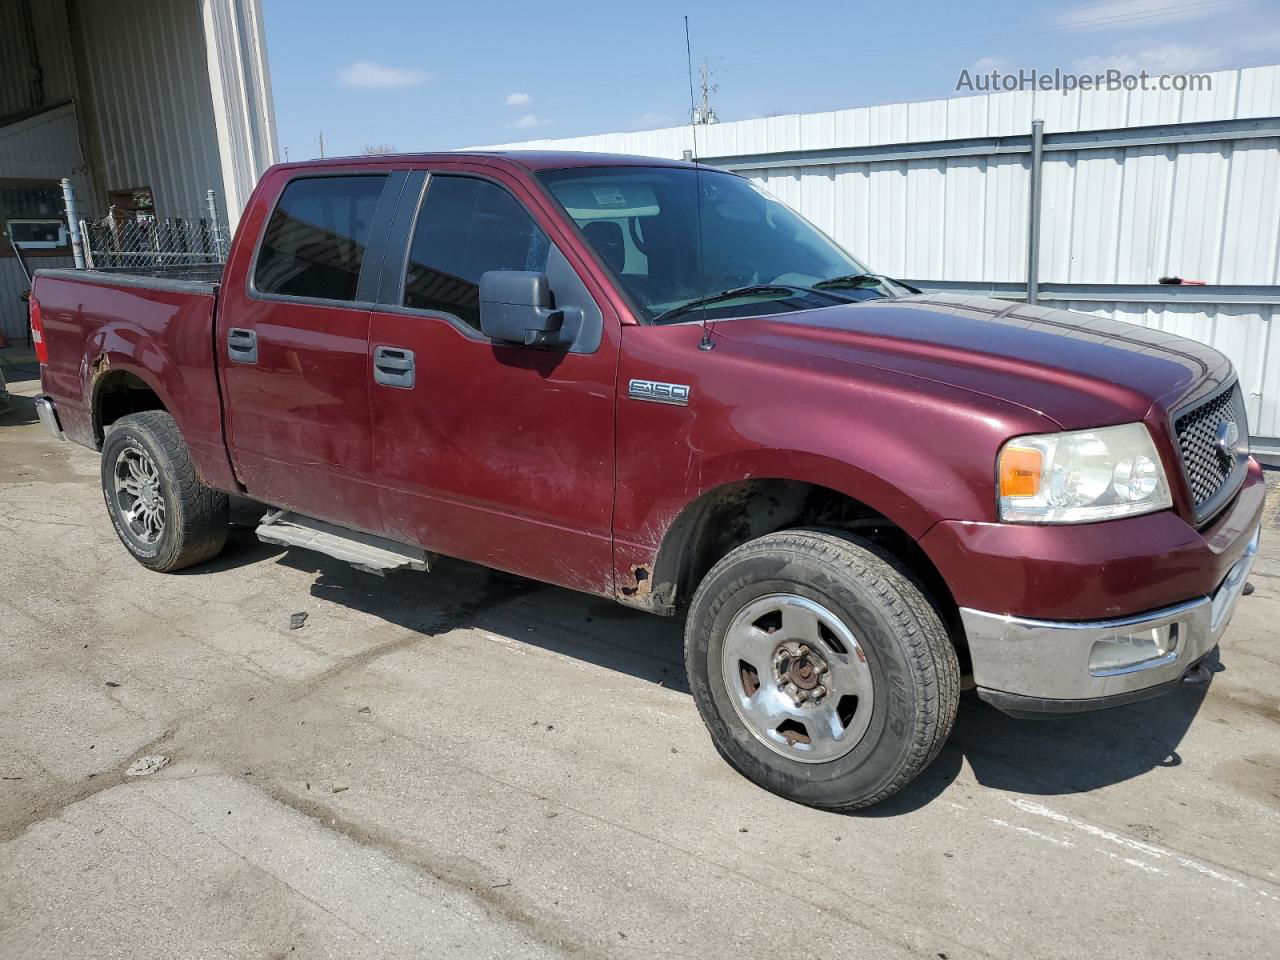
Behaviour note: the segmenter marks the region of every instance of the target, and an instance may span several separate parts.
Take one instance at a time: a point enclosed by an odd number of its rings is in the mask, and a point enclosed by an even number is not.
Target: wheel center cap
[[[787,641],[777,649],[773,665],[778,686],[798,704],[819,702],[829,693],[823,680],[829,669],[819,653],[811,648],[807,643],[796,641]]]
[[[807,690],[815,688],[818,683],[818,675],[814,665],[808,658],[792,660],[788,673],[790,680],[799,687]]]

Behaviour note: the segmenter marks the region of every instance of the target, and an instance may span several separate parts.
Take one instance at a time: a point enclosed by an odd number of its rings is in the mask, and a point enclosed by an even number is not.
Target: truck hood
[[[904,298],[874,300],[816,310],[715,322],[715,333],[732,341],[894,371],[1013,402],[1051,419],[1065,429],[1080,429],[1142,419],[1154,403],[1169,408],[1210,381],[1214,386],[1231,377],[1230,362],[1213,348],[1156,329],[1050,308],[964,295],[926,294]]]

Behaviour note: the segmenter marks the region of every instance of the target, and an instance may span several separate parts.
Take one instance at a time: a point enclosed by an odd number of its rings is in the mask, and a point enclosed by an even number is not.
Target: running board
[[[382,576],[389,570],[409,569],[421,571],[429,571],[431,556],[424,550],[282,510],[276,510],[264,515],[256,531],[259,540],[267,543],[313,550],[350,564],[360,570]]]

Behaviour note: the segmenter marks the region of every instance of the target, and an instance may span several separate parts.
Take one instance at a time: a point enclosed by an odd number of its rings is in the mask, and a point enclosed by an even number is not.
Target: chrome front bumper
[[[52,435],[59,439],[65,439],[56,410],[52,401],[47,396],[40,396],[35,399],[35,407],[38,419]]]
[[[1255,561],[1261,529],[1255,530],[1245,551],[1213,593],[1176,606],[1128,618],[1080,622],[1034,620],[965,608],[960,611],[972,658],[974,682],[981,698],[1012,714],[1061,714],[1103,708],[1157,695],[1172,687],[1217,644],[1229,621]],[[1097,671],[1090,670],[1090,654],[1096,641],[1118,634],[1134,633],[1176,624],[1177,643],[1167,655],[1131,666]]]

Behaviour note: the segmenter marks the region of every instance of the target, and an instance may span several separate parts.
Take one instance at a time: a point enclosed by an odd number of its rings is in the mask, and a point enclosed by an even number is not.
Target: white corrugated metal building
[[[61,178],[72,180],[82,216],[103,216],[110,205],[142,197],[150,217],[206,217],[208,189],[215,191],[221,225],[234,224],[259,175],[276,157],[275,123],[259,0],[0,0],[0,332],[11,338],[26,337],[26,307],[18,298],[26,285],[8,242],[8,227],[13,223],[32,268],[73,264],[66,231],[58,232],[54,222],[63,216]]]
[[[749,175],[821,227],[872,268],[926,288],[976,291],[1018,299],[1028,296],[1028,228],[1033,118],[1044,120],[1037,286],[1040,302],[1170,330],[1209,343],[1233,358],[1247,396],[1251,429],[1261,438],[1280,438],[1280,336],[1273,333],[1280,297],[1280,66],[1211,73],[1211,89],[1195,92],[1012,92],[697,126],[697,151],[702,161]],[[587,150],[679,158],[692,147],[692,127],[505,144],[506,148]],[[1165,275],[1205,281],[1204,287],[1157,285]]]

